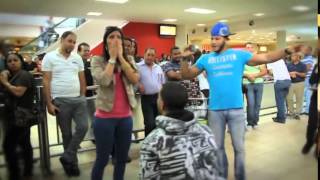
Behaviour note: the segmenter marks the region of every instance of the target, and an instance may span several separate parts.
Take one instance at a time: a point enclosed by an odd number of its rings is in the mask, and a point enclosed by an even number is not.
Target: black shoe
[[[115,158],[113,156],[112,159],[112,164],[115,165],[116,165],[117,162]]]
[[[22,178],[19,172],[17,173],[9,173],[8,178],[8,180],[21,180]]]
[[[282,121],[278,119],[275,117],[273,118],[272,118],[274,122],[279,123],[285,124],[285,121]]]
[[[80,170],[78,165],[77,164],[73,164],[71,170],[71,175],[76,177],[80,176]]]
[[[298,115],[297,114],[294,118],[294,119],[299,120],[300,120],[300,116]]]
[[[31,170],[31,172],[27,171],[29,172],[24,172],[23,177],[25,178],[29,178],[33,177],[33,174]]]
[[[90,141],[94,144],[96,144],[96,141],[93,139]]]
[[[309,153],[311,149],[313,144],[310,144],[306,143],[302,149],[302,154],[304,154],[304,155]]]
[[[128,157],[126,163],[130,163],[132,160],[128,155]]]
[[[59,159],[62,165],[64,170],[67,175],[68,176],[72,176],[73,174],[73,169],[72,171],[73,166],[72,163],[67,162],[65,159],[66,158],[60,157]]]

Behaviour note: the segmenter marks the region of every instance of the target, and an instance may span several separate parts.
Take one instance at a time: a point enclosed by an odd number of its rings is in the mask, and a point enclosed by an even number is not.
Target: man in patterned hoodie
[[[216,153],[217,154],[216,144],[212,132],[207,126],[199,124],[195,118],[193,113],[185,110],[184,108],[188,100],[188,96],[185,88],[177,82],[169,82],[164,84],[158,98],[158,106],[159,112],[163,115],[157,117],[156,122],[157,128],[150,133],[145,139],[142,145],[140,155],[140,179],[155,180],[189,180],[193,179],[200,180],[221,180],[222,172],[218,166]]]

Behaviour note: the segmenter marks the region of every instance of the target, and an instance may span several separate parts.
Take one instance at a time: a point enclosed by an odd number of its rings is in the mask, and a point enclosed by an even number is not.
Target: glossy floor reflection
[[[299,121],[289,119],[286,125],[273,123],[270,116],[266,116],[261,119],[261,124],[257,130],[252,130],[246,133],[246,167],[248,180],[314,180],[318,179],[318,167],[317,162],[313,155],[313,149],[310,154],[305,156],[300,153],[305,139],[305,132],[307,121],[305,116]],[[81,177],[75,178],[68,178],[65,176],[57,157],[51,159],[52,168],[54,175],[50,177],[43,177],[40,172],[39,163],[35,164],[36,170],[34,180],[63,180],[67,179],[82,180],[86,180],[90,179],[91,168],[95,157],[95,152],[93,151],[81,153],[79,156],[79,161],[81,165],[82,174]],[[138,179],[139,167],[138,156],[139,158],[139,144],[133,144],[131,150],[130,155],[134,160],[127,167],[125,178],[127,180],[134,180]],[[226,143],[226,147],[229,160],[229,179],[233,180],[233,155],[233,151],[230,140],[230,136],[227,136]],[[105,175],[105,180],[112,180],[112,166],[111,164],[106,168]],[[6,172],[5,168],[0,168],[0,175],[4,180]],[[91,142],[86,142],[80,146],[92,146]]]

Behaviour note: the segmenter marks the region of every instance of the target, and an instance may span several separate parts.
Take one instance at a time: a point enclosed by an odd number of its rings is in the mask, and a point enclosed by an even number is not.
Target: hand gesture
[[[297,45],[293,45],[288,47],[288,50],[292,53],[300,52],[301,51],[301,47],[304,45],[299,44]]]
[[[119,39],[117,42],[116,40],[117,52],[118,58],[123,58],[123,48],[122,43]]]
[[[256,78],[255,77],[254,75],[247,75],[247,79],[251,82],[254,82]]]
[[[51,103],[47,106],[48,110],[48,113],[54,116],[60,111],[60,109]]]
[[[145,93],[145,89],[143,85],[141,84],[139,84],[139,91],[142,95],[143,94]]]
[[[3,82],[3,84],[7,82],[8,82],[8,80],[10,73],[8,70],[3,70],[5,71],[2,71],[0,75],[0,80],[2,84]]]
[[[289,73],[291,78],[296,78],[296,72],[291,72]]]
[[[109,54],[111,59],[117,59],[118,55],[118,50],[116,41],[112,41],[109,46],[108,48]]]

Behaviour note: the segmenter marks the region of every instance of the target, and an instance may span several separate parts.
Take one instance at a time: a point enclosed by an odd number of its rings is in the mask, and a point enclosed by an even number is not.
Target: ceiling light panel
[[[204,14],[211,14],[217,12],[214,10],[207,9],[197,8],[188,8],[190,9],[186,9],[183,11],[191,13]]]
[[[129,1],[127,0],[97,0],[95,1],[103,2],[112,3],[123,4]]]

